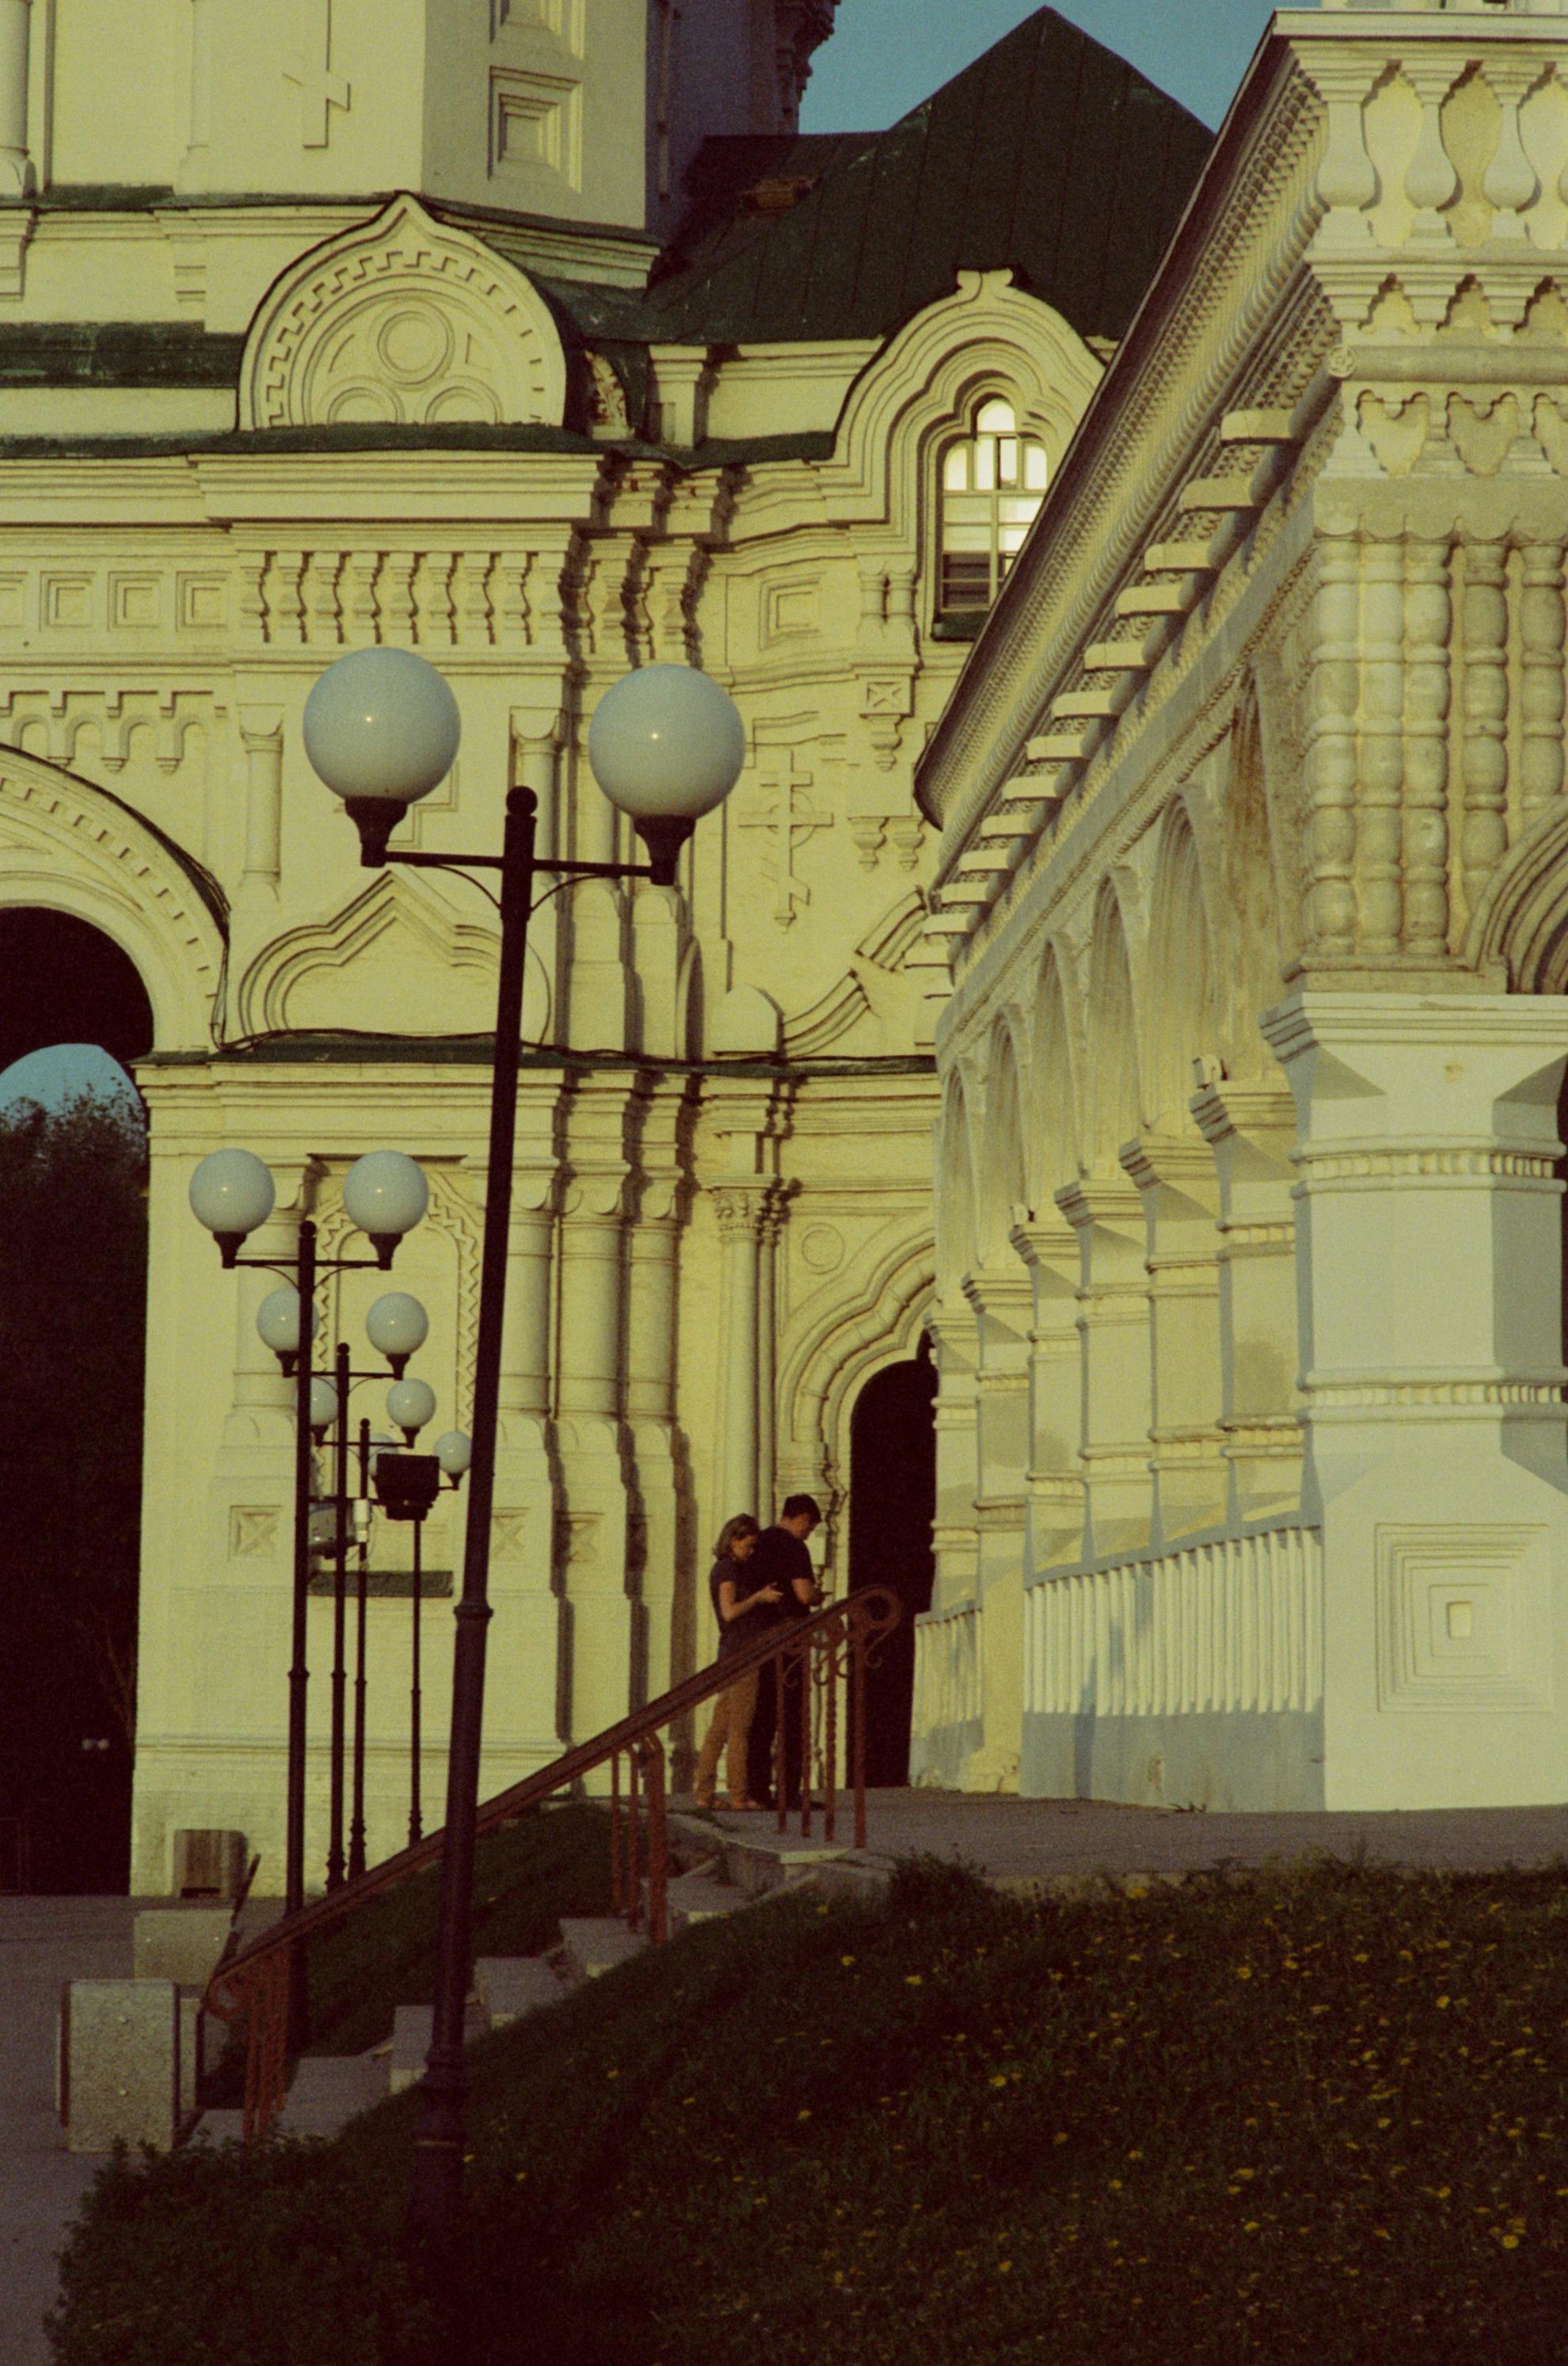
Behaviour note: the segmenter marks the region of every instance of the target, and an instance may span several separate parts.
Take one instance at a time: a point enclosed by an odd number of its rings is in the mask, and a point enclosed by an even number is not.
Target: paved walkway
[[[131,1970],[132,1917],[145,1900],[0,1896],[0,2359],[6,2366],[47,2366],[52,2353],[40,2321],[57,2294],[56,2259],[67,2229],[100,2164],[96,2158],[68,2154],[56,2112],[54,2090],[56,2021],[61,1984],[67,1979],[129,1976]]]
[[[1568,1862],[1568,1806],[1491,1809],[1247,1814],[1136,1808],[1084,1800],[1040,1800],[918,1789],[868,1794],[868,1856],[878,1859],[922,1853],[969,1861],[994,1879],[1020,1881],[1105,1872],[1119,1875],[1177,1873],[1326,1855],[1416,1868],[1471,1870]],[[724,1814],[720,1819],[725,1829],[767,1842],[778,1831],[773,1816]],[[840,1797],[837,1842],[853,1836],[853,1805]],[[812,1840],[822,1840],[821,1815],[812,1817]],[[790,1818],[790,1838],[798,1836],[799,1818]]]

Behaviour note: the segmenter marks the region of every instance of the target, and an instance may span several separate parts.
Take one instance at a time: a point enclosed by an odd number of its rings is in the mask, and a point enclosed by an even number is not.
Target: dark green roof
[[[242,334],[208,332],[193,324],[113,322],[106,323],[0,323],[0,386],[31,385],[150,387],[168,385],[232,388],[236,384],[246,339]]]
[[[1207,129],[1120,58],[1047,7],[1039,10],[901,121],[879,135],[708,141],[690,177],[691,213],[642,310],[650,338],[721,343],[879,339],[953,288],[958,270],[1012,267],[1021,284],[1055,307],[1082,335],[1118,340],[1126,331],[1213,144]],[[790,182],[815,184],[787,209],[767,210],[769,197],[785,201]]]

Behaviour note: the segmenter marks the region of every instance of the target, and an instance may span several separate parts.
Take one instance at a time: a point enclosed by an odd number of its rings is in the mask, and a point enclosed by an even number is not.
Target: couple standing
[[[740,1515],[726,1523],[718,1541],[709,1585],[720,1629],[719,1663],[774,1634],[786,1635],[792,1625],[807,1617],[821,1598],[806,1541],[822,1518],[818,1504],[810,1494],[794,1494],[785,1500],[778,1524],[763,1533],[751,1515]],[[801,1662],[786,1663],[781,1699],[775,1681],[778,1662],[750,1671],[721,1695],[699,1760],[694,1786],[699,1806],[712,1807],[720,1752],[725,1752],[728,1805],[735,1810],[769,1805],[774,1742],[779,1715],[784,1717],[785,1805],[794,1808],[800,1805],[802,1770]]]

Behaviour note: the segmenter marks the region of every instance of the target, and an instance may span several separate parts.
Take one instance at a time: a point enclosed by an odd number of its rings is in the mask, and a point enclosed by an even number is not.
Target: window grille
[[[1008,574],[1043,499],[1047,485],[1047,454],[1039,440],[1019,434],[1013,404],[994,397],[980,404],[969,435],[945,447],[940,463],[938,616],[945,618],[979,615],[989,608]]]

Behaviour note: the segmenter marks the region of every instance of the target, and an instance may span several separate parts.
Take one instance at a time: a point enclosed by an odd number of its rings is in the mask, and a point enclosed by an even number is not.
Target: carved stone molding
[[[284,277],[253,321],[241,375],[240,425],[244,430],[357,423],[561,423],[565,406],[566,366],[550,311],[528,277],[475,238],[435,222],[413,197],[403,194],[372,223],[316,250]]]

